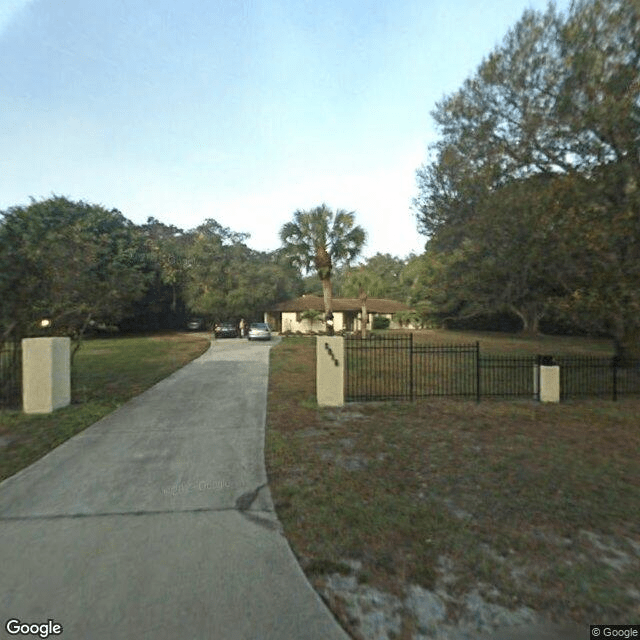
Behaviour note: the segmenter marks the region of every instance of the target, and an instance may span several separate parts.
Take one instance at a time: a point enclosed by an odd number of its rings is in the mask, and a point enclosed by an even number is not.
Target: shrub
[[[377,330],[381,330],[388,329],[390,324],[390,319],[386,317],[382,316],[374,316],[372,323],[372,329]]]

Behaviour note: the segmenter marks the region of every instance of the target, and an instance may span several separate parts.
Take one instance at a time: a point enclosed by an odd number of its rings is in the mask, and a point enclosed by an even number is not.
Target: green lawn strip
[[[442,565],[450,566],[448,592],[460,596],[476,586],[495,602],[512,607],[524,604],[558,619],[571,618],[584,624],[593,619],[640,620],[640,431],[637,427],[640,401],[584,401],[545,406],[531,401],[460,402],[442,398],[418,403],[372,403],[349,405],[339,410],[319,410],[310,403],[315,383],[315,340],[290,337],[272,351],[266,457],[271,490],[284,530],[310,579],[314,580],[327,568],[342,567],[345,560],[356,559],[364,563],[358,578],[397,593],[407,582],[432,587],[442,574]],[[572,348],[589,351],[589,340],[573,339]]]
[[[613,344],[611,340],[606,338],[566,336],[528,336],[520,334],[508,334],[497,332],[457,331],[434,329],[413,332],[414,344],[448,345],[455,344],[471,344],[480,343],[481,354],[488,355],[554,355],[575,356],[586,355],[602,357],[609,357],[613,355]],[[381,335],[395,335],[403,331],[390,331],[374,332]]]
[[[203,353],[210,345],[208,338],[191,334],[169,334],[154,336],[115,338],[88,340],[76,355],[72,372],[72,404],[46,415],[27,415],[19,411],[0,410],[0,435],[6,445],[0,448],[0,480],[8,477],[37,460],[63,442],[114,410],[128,400],[144,391]]]

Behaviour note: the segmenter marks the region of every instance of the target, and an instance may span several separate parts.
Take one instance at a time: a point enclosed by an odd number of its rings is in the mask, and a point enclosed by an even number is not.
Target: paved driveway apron
[[[52,619],[63,626],[62,638],[76,639],[273,640],[346,640],[346,636],[305,579],[280,530],[266,482],[263,452],[269,345],[230,340],[216,342],[206,354],[54,450],[43,459],[0,484],[0,637],[10,637],[4,626],[11,617],[26,623],[42,623]]]

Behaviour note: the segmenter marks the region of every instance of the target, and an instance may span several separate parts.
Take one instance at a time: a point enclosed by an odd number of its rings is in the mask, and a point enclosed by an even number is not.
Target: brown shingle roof
[[[299,298],[279,303],[273,307],[273,311],[286,312],[300,312],[311,309],[315,310],[324,311],[324,302],[322,297],[311,295],[306,295]],[[397,301],[386,299],[372,298],[368,298],[367,303],[367,311],[370,313],[394,313],[400,311],[411,310],[406,304]],[[361,304],[359,298],[333,298],[333,311],[361,311]]]

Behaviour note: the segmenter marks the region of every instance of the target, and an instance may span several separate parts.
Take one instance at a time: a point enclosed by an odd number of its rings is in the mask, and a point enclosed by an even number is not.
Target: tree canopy
[[[55,196],[0,213],[0,341],[41,334],[40,323],[46,318],[51,324],[46,333],[70,335],[79,340],[88,326],[118,326],[128,330],[151,330],[183,327],[188,314],[201,316],[207,323],[258,319],[269,305],[300,294],[301,281],[298,272],[279,251],[268,253],[251,250],[245,243],[249,235],[235,232],[210,219],[195,229],[186,231],[151,218],[137,227],[116,210]]]
[[[193,313],[217,321],[260,318],[268,305],[293,296],[298,292],[299,274],[279,253],[266,253],[253,250],[243,244],[249,235],[234,232],[212,220],[208,220],[190,233],[192,238],[187,251],[188,274],[184,293],[186,303]]]
[[[44,201],[33,201],[27,207],[15,207],[2,214],[0,225],[0,320],[7,336],[11,333],[17,338],[30,333],[44,319],[50,321],[54,332],[80,334],[91,320],[115,323],[127,313],[131,305],[143,292],[147,282],[144,271],[144,248],[132,225],[118,210],[108,210],[103,207],[56,196]]]
[[[638,186],[640,182],[640,6],[633,0],[580,0],[573,3],[567,15],[559,14],[552,4],[545,12],[528,11],[458,91],[442,100],[432,113],[442,135],[431,149],[431,160],[418,170],[418,194],[414,203],[420,231],[428,236],[427,252],[440,279],[440,307],[468,314],[509,308],[522,318],[523,327],[535,330],[542,313],[553,306],[584,326],[611,333],[622,352],[637,351],[640,334],[640,216]]]

